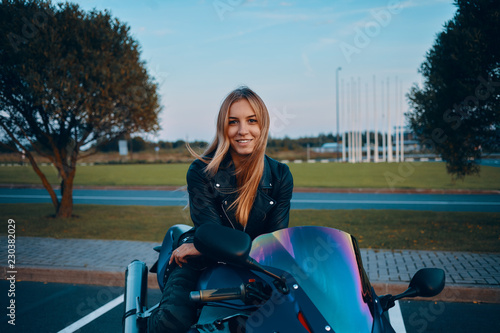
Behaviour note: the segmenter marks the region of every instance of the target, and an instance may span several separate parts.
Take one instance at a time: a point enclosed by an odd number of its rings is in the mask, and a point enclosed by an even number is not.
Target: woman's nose
[[[238,134],[243,135],[244,135],[248,133],[248,129],[247,124],[243,122],[244,123],[240,123],[239,130],[238,129]]]

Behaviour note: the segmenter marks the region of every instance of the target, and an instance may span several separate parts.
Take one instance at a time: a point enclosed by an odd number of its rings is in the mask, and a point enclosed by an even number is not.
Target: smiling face
[[[261,133],[260,125],[258,122],[255,111],[252,108],[249,102],[245,99],[240,99],[232,104],[229,110],[228,121],[228,132],[227,132],[231,148],[231,155],[236,167],[238,166],[241,159],[253,152],[256,146]]]

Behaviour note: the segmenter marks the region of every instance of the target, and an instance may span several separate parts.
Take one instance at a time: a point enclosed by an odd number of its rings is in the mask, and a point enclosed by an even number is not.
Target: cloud
[[[332,45],[337,43],[339,41],[335,38],[327,37],[320,37],[317,41],[306,46],[306,53],[311,54],[317,53],[322,51]]]
[[[319,45],[318,46],[320,47],[333,44],[337,42],[338,40],[334,38],[320,38],[318,42]]]
[[[164,28],[166,29],[161,29],[152,31],[152,33],[153,35],[161,37],[161,36],[170,35],[174,33],[174,31],[170,29]]]
[[[149,35],[158,37],[162,37],[162,36],[174,34],[174,30],[166,28],[157,29],[151,30],[143,26],[131,30],[136,32],[138,34],[145,36]]]
[[[329,46],[334,44],[338,42],[338,40],[334,38],[328,37],[320,37],[317,41],[306,46],[306,49],[302,53],[301,58],[302,56],[302,61],[306,69],[304,74],[309,77],[315,77],[315,72],[313,68],[310,63],[309,56],[314,55],[314,54],[322,51]]]
[[[239,38],[246,35],[251,34],[280,24],[275,22],[276,23],[266,24],[262,25],[251,28],[250,29],[237,31],[229,34],[217,36],[209,39],[205,40],[205,43],[211,43],[223,41],[228,40],[235,38]]]

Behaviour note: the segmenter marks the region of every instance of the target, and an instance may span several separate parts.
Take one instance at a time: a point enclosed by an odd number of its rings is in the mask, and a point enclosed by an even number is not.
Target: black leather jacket
[[[292,197],[293,179],[287,165],[265,156],[264,172],[257,191],[253,207],[250,213],[246,228],[242,227],[235,219],[235,209],[228,209],[237,197],[237,189],[234,165],[231,162],[230,158],[226,158],[221,165],[216,175],[212,177],[205,173],[205,163],[196,159],[191,165],[187,173],[187,181],[189,197],[190,212],[195,228],[205,223],[216,223],[236,229],[243,230],[250,235],[252,239],[262,234],[288,227],[289,219],[290,201]]]

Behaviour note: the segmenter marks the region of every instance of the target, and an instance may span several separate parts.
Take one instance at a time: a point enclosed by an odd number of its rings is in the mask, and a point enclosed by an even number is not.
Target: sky
[[[158,83],[163,109],[160,115],[161,131],[146,138],[153,141],[198,140],[211,141],[215,134],[215,121],[221,102],[230,91],[242,85],[248,86],[263,98],[271,115],[270,135],[276,138],[313,136],[350,130],[384,130],[405,124],[403,114],[409,110],[406,95],[412,85],[423,83],[418,69],[445,23],[453,18],[456,8],[451,0],[339,0],[321,1],[209,0],[205,1],[129,0],[78,0],[73,2],[77,3],[85,10],[109,10],[113,16],[129,26],[131,35],[141,45],[141,55],[150,73]],[[337,124],[337,91],[339,96]]]

